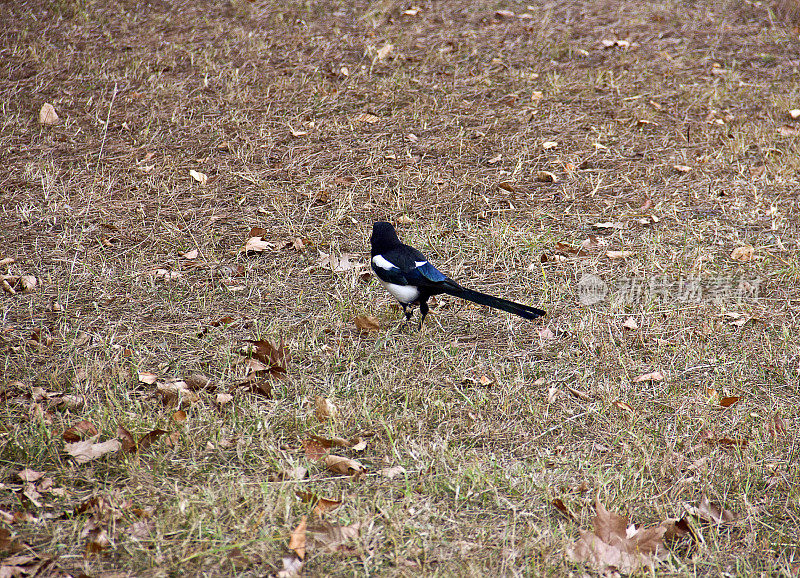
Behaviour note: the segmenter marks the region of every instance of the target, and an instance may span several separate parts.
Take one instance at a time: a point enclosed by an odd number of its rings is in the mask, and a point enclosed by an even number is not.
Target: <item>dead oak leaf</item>
[[[342,253],[339,255],[328,254],[319,250],[320,255],[317,259],[316,264],[321,267],[329,269],[334,272],[344,272],[349,270],[362,268],[366,266],[364,262],[358,262],[359,256],[351,253]]]
[[[632,573],[644,568],[652,568],[667,557],[667,552],[662,539],[667,529],[663,525],[639,529],[632,525],[628,526],[628,518],[608,511],[598,499],[595,506],[597,514],[594,518],[594,533],[581,530],[581,539],[566,551],[568,558],[576,562],[586,563],[600,571],[615,569],[624,573]]]
[[[251,352],[253,358],[265,365],[265,371],[274,376],[284,376],[287,372],[287,366],[291,359],[291,355],[285,345],[285,341],[282,337],[278,345],[269,340],[262,339],[258,340],[246,340],[254,346]]]
[[[64,448],[66,452],[75,459],[77,463],[82,464],[99,458],[109,453],[115,453],[121,449],[122,445],[118,439],[113,439],[100,443],[95,443],[99,435],[96,435],[86,440],[73,443],[69,443],[65,444]]]
[[[309,539],[308,544],[309,549],[318,549],[332,553],[333,552],[342,551],[346,549],[345,543],[358,537],[361,524],[356,523],[346,526],[336,525],[324,521],[307,528],[308,535]]]
[[[274,248],[273,244],[265,240],[259,236],[255,236],[247,239],[244,245],[239,249],[239,253],[250,254],[257,253],[261,253],[269,248]]]
[[[689,508],[690,512],[702,519],[708,521],[718,524],[735,522],[738,518],[737,514],[730,511],[715,503],[710,502],[707,496],[703,495],[700,503],[697,508]]]

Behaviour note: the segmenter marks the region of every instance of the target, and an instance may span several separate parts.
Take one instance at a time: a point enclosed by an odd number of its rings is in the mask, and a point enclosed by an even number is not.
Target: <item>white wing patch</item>
[[[398,269],[397,267],[387,260],[380,254],[376,255],[372,258],[372,263],[376,266],[385,270]]]
[[[420,267],[427,264],[429,262],[425,261],[415,261],[415,265],[416,267]]]

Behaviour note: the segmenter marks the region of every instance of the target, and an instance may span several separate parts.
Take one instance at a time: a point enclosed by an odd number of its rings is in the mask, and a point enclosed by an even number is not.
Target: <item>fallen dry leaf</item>
[[[286,469],[270,475],[270,481],[296,481],[305,479],[308,474],[308,469],[301,466],[297,466],[292,468]]]
[[[82,438],[94,436],[98,434],[96,427],[90,422],[86,420],[82,420],[70,426],[62,435],[62,438],[67,442],[72,443],[80,441]]]
[[[298,556],[286,556],[282,558],[283,567],[277,574],[277,578],[299,578],[302,574],[303,562]]]
[[[360,474],[364,472],[365,470],[364,466],[357,461],[346,457],[329,454],[324,458],[324,462],[327,468],[336,473],[347,475]]]
[[[233,400],[233,395],[226,393],[218,393],[216,396],[216,403],[221,406],[225,405]]]
[[[595,506],[597,514],[594,518],[594,533],[581,530],[581,539],[567,551],[567,557],[573,561],[585,563],[602,572],[613,569],[623,573],[632,573],[644,568],[654,568],[656,564],[667,558],[667,551],[662,539],[667,529],[662,525],[637,530],[634,525],[628,526],[628,518],[607,511],[598,498]]]
[[[363,333],[367,333],[380,330],[380,324],[378,319],[372,316],[368,315],[359,315],[355,318],[354,322],[358,330]]]
[[[26,547],[16,539],[12,539],[10,529],[0,527],[0,552],[4,556],[18,552]],[[7,559],[6,557],[1,563],[5,564]],[[10,576],[16,576],[13,574],[7,574]]]
[[[721,406],[726,408],[732,406],[737,403],[738,403],[741,398],[740,396],[731,396],[727,397],[723,397],[720,401]]]
[[[362,122],[368,124],[375,124],[379,122],[380,118],[374,114],[368,113],[362,113],[358,115],[352,120],[358,122]]]
[[[274,248],[273,244],[265,240],[260,236],[254,236],[248,238],[243,246],[239,249],[239,253],[251,254],[254,253],[260,253],[264,251],[268,248]]]
[[[767,423],[767,428],[773,438],[785,437],[787,433],[787,429],[785,424],[783,420],[776,411],[771,421]]]
[[[190,406],[199,401],[200,396],[189,388],[188,384],[183,380],[173,378],[163,383],[156,382],[156,391],[161,397],[163,404],[167,406],[176,406],[181,407]]]
[[[306,458],[313,461],[318,461],[322,459],[327,455],[329,446],[327,447],[317,439],[309,439],[303,440],[302,444],[305,452]]]
[[[181,257],[188,260],[192,260],[197,258],[199,254],[199,249],[195,248],[183,253],[180,253],[180,257]]]
[[[591,397],[586,393],[576,389],[572,387],[567,384],[565,384],[566,389],[576,398],[584,401],[588,401]]]
[[[556,498],[552,501],[552,505],[563,515],[569,520],[575,522],[576,520],[572,513],[569,510],[561,499]]]
[[[196,181],[203,185],[207,184],[208,179],[207,175],[201,172],[191,169],[188,174]]]
[[[558,177],[555,173],[548,171],[537,171],[535,178],[537,182],[557,183],[559,181]]]
[[[628,413],[632,416],[634,416],[636,412],[630,405],[625,402],[620,400],[617,400],[611,403],[616,408]]]
[[[597,222],[591,226],[598,229],[624,229],[625,227],[624,223],[620,222]]]
[[[127,429],[122,426],[118,426],[116,433],[117,437],[120,441],[123,452],[128,453],[132,453],[136,451],[136,442],[133,436]]]
[[[142,436],[139,440],[137,450],[140,452],[147,450],[157,439],[168,432],[165,430],[159,429],[155,429]]]
[[[796,127],[792,125],[785,124],[777,128],[777,132],[782,136],[800,136],[800,128]]]
[[[55,110],[54,106],[49,103],[44,103],[40,109],[39,114],[39,123],[45,125],[51,125],[55,124],[59,121],[59,117]]]
[[[634,251],[625,250],[621,251],[607,251],[606,256],[610,259],[622,259],[627,258],[634,255]]]
[[[560,145],[556,142],[552,141],[546,141],[542,143],[542,148],[545,150],[551,150],[556,148]]]
[[[748,445],[749,439],[721,437],[716,437],[712,435],[703,439],[704,442],[709,445],[716,445],[726,447],[744,447]]]
[[[367,265],[358,262],[359,256],[355,254],[347,253],[343,253],[338,256],[325,253],[323,251],[319,251],[320,255],[316,262],[317,265],[331,270],[334,272],[343,272],[364,267]]]
[[[627,329],[634,330],[638,329],[638,324],[634,318],[634,317],[630,316],[629,315],[623,323],[623,327]]]
[[[335,418],[338,412],[337,408],[330,399],[320,396],[315,396],[315,415],[318,420],[322,422]]]
[[[376,60],[381,61],[385,60],[391,53],[394,47],[392,44],[388,43],[376,51]]]
[[[207,389],[210,383],[210,379],[206,376],[200,373],[192,373],[183,380],[173,380],[176,382],[180,382],[179,388],[187,388],[193,391],[197,391]]]
[[[686,173],[690,172],[692,169],[691,167],[684,165],[677,164],[673,166],[674,169],[679,172]]]
[[[743,245],[735,248],[731,253],[730,258],[737,261],[744,262],[751,261],[754,256],[754,248],[749,245]]]
[[[138,378],[139,382],[144,383],[150,385],[154,384],[157,381],[158,377],[155,373],[148,372],[143,371],[138,373]]]
[[[570,245],[566,243],[561,242],[557,242],[554,247],[554,251],[560,252],[569,255],[574,255],[580,257],[588,256],[589,253],[585,251],[583,247],[577,248]]]
[[[311,492],[300,490],[296,490],[296,494],[301,501],[305,503],[310,503],[314,505],[313,513],[318,516],[322,515],[339,507],[343,501],[339,500],[335,500],[321,497]]]
[[[697,508],[690,508],[691,512],[704,520],[718,524],[734,522],[739,518],[731,511],[724,508],[714,503],[710,502],[707,496],[703,495],[700,503]]]
[[[282,377],[286,376],[288,364],[291,359],[291,355],[285,345],[285,341],[282,337],[278,345],[269,340],[245,340],[256,346],[250,352],[254,358],[265,366],[263,370],[273,376]]]
[[[319,549],[330,553],[345,550],[344,543],[359,536],[360,523],[356,523],[346,526],[336,525],[323,521],[307,528],[309,540],[308,549]]]
[[[26,468],[18,472],[17,476],[23,481],[28,482],[34,482],[38,480],[44,476],[44,473]]]
[[[631,381],[634,383],[638,383],[650,381],[662,381],[664,378],[663,374],[659,371],[654,371],[654,372],[643,374],[636,377]]]
[[[121,442],[117,439],[113,439],[100,443],[95,443],[96,439],[100,436],[96,435],[86,440],[73,443],[67,443],[64,448],[66,452],[75,459],[77,463],[82,464],[99,458],[109,453],[114,453],[120,450],[122,446]]]
[[[293,550],[301,560],[304,559],[306,551],[306,540],[307,516],[304,515],[296,528],[292,531],[288,548]]]
[[[406,469],[401,466],[397,465],[378,470],[377,474],[388,479],[392,479],[397,476],[406,473]]]
[[[86,538],[86,555],[98,554],[112,547],[112,542],[105,527],[101,525],[95,524],[90,518],[81,536]]]

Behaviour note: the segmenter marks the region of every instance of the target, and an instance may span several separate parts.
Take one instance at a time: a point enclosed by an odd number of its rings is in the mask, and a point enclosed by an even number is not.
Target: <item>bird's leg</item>
[[[424,320],[429,311],[429,307],[426,300],[420,300],[420,309],[421,317],[419,325],[419,330],[421,330],[424,322]]]
[[[411,318],[413,314],[413,309],[410,308],[408,304],[402,303],[401,304],[402,305],[405,318],[405,325],[407,326],[410,322]]]

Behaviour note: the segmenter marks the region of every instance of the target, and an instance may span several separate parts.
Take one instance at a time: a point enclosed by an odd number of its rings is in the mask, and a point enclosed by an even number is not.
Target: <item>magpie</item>
[[[371,266],[379,281],[401,304],[407,321],[411,319],[413,312],[409,306],[418,302],[421,314],[420,329],[429,310],[427,302],[431,296],[444,293],[479,304],[506,311],[527,319],[535,319],[546,314],[543,310],[526,305],[520,304],[465,288],[436,269],[419,250],[401,243],[392,224],[385,222],[375,222],[371,236]]]

